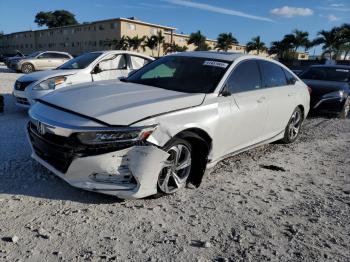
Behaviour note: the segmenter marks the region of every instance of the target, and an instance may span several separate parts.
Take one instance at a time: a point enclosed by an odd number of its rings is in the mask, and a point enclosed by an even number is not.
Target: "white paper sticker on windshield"
[[[213,66],[217,67],[226,68],[228,65],[228,63],[221,62],[215,61],[206,61],[202,64],[208,66]]]
[[[343,69],[336,69],[337,72],[342,72],[349,73],[349,70]]]

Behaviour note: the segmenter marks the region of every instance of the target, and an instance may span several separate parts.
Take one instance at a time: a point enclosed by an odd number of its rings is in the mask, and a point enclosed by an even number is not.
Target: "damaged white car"
[[[32,157],[71,185],[80,188],[125,198],[140,198],[159,193],[171,194],[191,183],[198,187],[206,170],[225,157],[235,154],[256,146],[278,140],[288,143],[295,141],[298,136],[303,121],[308,113],[310,97],[307,86],[295,75],[280,63],[259,57],[229,53],[201,52],[186,52],[163,57],[147,65],[120,82],[105,81],[60,89],[40,99],[29,111],[30,119],[27,130],[29,140],[32,147]]]

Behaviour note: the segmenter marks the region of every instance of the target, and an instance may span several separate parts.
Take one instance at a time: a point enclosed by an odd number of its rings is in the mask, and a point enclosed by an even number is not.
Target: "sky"
[[[0,0],[0,31],[7,33],[28,30],[34,30],[39,28],[34,22],[35,15],[40,11],[48,11],[60,9],[65,9],[75,14],[79,23],[121,17],[127,18],[133,16],[142,21],[170,26],[177,28],[177,32],[187,34],[199,30],[210,39],[216,39],[219,33],[231,31],[241,44],[248,42],[253,37],[259,35],[268,47],[272,41],[279,40],[285,35],[296,29],[308,31],[313,39],[321,29],[327,30],[335,26],[350,22],[350,0],[214,0],[94,0],[18,0],[14,1]],[[321,48],[310,49],[310,54],[319,53]]]

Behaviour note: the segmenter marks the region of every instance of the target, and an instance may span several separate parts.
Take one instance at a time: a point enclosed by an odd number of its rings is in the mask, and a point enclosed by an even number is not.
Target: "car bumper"
[[[55,153],[51,153],[49,149],[41,150],[40,145],[33,140],[33,135],[27,128],[27,134],[32,150],[32,158],[74,187],[82,189],[119,197],[125,199],[146,197],[157,193],[157,184],[158,176],[163,166],[165,160],[168,158],[169,154],[155,146],[151,145],[143,146],[133,146],[125,149],[107,153],[90,156],[74,158],[68,167],[66,172],[58,169],[57,165],[53,164]]]
[[[28,86],[25,90],[26,91],[22,91],[14,89],[13,93],[16,103],[17,106],[28,108],[36,102],[36,100],[45,95],[53,91],[54,90],[32,90],[32,88]]]
[[[13,92],[13,97],[14,95],[15,102],[17,106],[25,108],[29,108],[31,105],[31,104],[26,95],[25,91],[21,91],[15,90]]]
[[[333,113],[335,114],[340,113],[346,100],[347,99],[339,98],[324,98],[319,100],[312,105],[312,110],[313,112],[326,113]]]

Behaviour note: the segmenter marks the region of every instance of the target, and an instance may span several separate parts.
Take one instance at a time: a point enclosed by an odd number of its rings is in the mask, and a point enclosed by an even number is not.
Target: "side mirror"
[[[231,92],[229,90],[228,85],[225,85],[223,89],[220,94],[225,97],[230,96],[231,96]]]
[[[93,69],[91,73],[94,74],[98,74],[102,72],[101,67],[100,69],[99,65],[100,64],[96,65],[94,69]]]

